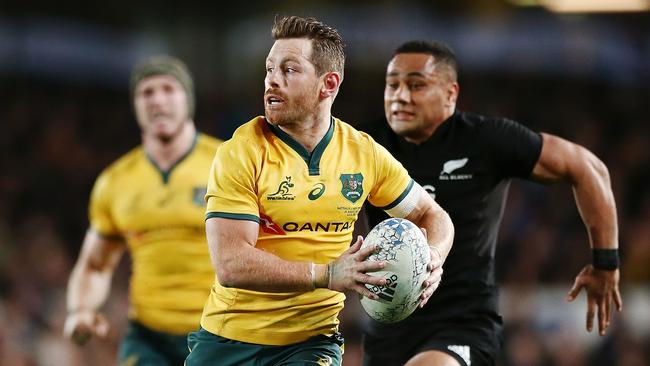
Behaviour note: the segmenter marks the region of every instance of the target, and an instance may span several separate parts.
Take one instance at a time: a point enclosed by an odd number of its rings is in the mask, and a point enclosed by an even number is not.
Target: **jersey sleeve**
[[[219,147],[215,155],[211,168],[208,180],[207,193],[205,197],[207,204],[206,219],[217,217],[233,219],[254,221],[259,223],[259,208],[255,178],[256,170],[254,154],[246,149],[247,143],[240,141],[229,140]]]
[[[400,162],[395,159],[384,147],[373,141],[372,141],[375,158],[376,179],[374,185],[371,189],[368,200],[372,205],[382,209],[388,211],[401,203],[412,190],[414,182]]]
[[[485,123],[482,129],[483,141],[489,144],[488,149],[493,152],[494,163],[500,173],[504,177],[516,177],[525,178],[529,176],[538,160],[541,153],[542,143],[542,138],[540,134],[514,121],[506,119],[500,119]]]
[[[97,179],[93,187],[90,199],[89,208],[89,219],[90,225],[96,232],[105,237],[118,237],[120,234],[113,217],[110,205],[112,198],[112,191],[110,187],[110,180],[108,172],[103,172]]]

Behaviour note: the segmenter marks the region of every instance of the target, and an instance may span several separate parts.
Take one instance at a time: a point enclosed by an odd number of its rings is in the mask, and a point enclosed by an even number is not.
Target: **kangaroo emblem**
[[[289,194],[289,189],[293,187],[294,185],[291,181],[291,176],[285,176],[286,180],[281,182],[279,186],[278,191],[271,195],[273,196],[280,195],[285,196]]]
[[[267,199],[272,200],[294,200],[295,196],[290,193],[290,189],[295,186],[291,182],[292,176],[285,176],[285,180],[281,182],[276,192],[267,196]]]

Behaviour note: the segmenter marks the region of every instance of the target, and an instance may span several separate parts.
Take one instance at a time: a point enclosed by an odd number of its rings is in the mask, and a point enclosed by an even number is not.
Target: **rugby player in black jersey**
[[[619,292],[618,239],[616,209],[607,168],[596,156],[583,147],[551,134],[534,132],[512,120],[488,117],[457,111],[455,107],[459,91],[457,79],[457,61],[452,51],[443,44],[412,40],[400,46],[388,64],[384,100],[387,123],[378,123],[371,126],[361,126],[390,151],[407,169],[412,177],[431,194],[450,215],[456,228],[454,245],[443,267],[444,273],[438,289],[423,309],[419,309],[404,321],[394,324],[382,324],[372,321],[364,332],[364,364],[369,366],[414,365],[494,365],[500,349],[502,321],[498,311],[494,269],[495,246],[510,179],[516,177],[547,183],[565,181],[572,185],[576,202],[589,236],[589,242],[595,260],[581,270],[567,296],[567,300],[573,301],[582,289],[586,290],[588,300],[586,329],[590,332],[597,314],[599,333],[603,336],[610,323],[613,309],[622,310],[622,300]],[[368,206],[370,228],[384,218],[383,213]]]

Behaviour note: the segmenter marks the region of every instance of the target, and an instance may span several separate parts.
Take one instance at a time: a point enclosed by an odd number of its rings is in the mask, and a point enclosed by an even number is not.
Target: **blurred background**
[[[129,262],[124,260],[114,279],[114,287],[105,309],[113,326],[107,341],[92,340],[85,348],[76,347],[60,336],[65,313],[65,286],[87,228],[87,202],[94,179],[103,168],[139,143],[139,134],[130,105],[127,79],[135,61],[150,54],[169,53],[187,61],[197,83],[197,124],[200,130],[225,139],[241,124],[262,112],[264,59],[272,43],[270,30],[275,14],[313,16],[338,29],[347,43],[346,77],[334,107],[335,116],[354,124],[382,118],[384,70],[395,46],[414,38],[444,41],[456,51],[460,64],[460,109],[515,119],[535,130],[551,132],[584,145],[598,155],[609,167],[619,215],[624,312],[615,316],[612,330],[604,337],[585,332],[585,296],[567,305],[563,299],[579,269],[591,260],[586,235],[568,185],[543,186],[521,181],[513,182],[497,251],[497,265],[507,337],[501,365],[650,365],[650,120],[650,1],[616,0],[615,5],[637,6],[628,10],[610,8],[564,11],[569,1],[536,0],[488,1],[249,1],[239,6],[218,2],[203,4],[117,0],[95,4],[31,0],[1,3],[0,12],[0,227],[0,365],[115,365],[115,352],[126,323]],[[341,319],[346,342],[345,366],[360,365],[360,330],[366,318],[355,295],[350,295]],[[577,2],[597,6],[605,0]]]

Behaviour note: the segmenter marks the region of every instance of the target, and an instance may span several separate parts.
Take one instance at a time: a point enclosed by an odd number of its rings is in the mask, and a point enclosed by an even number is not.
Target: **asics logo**
[[[317,183],[311,191],[309,192],[308,197],[311,201],[316,200],[325,192],[325,185],[322,183]]]

